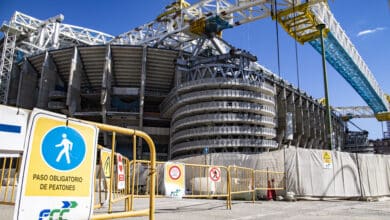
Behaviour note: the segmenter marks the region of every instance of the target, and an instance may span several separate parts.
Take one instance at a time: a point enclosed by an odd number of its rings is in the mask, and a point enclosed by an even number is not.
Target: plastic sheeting
[[[331,166],[326,168],[326,161],[324,161],[323,156],[325,151],[319,150],[311,150],[296,148],[291,149],[286,149],[286,159],[287,191],[291,191],[300,196],[333,197],[359,197],[361,194],[358,168],[357,166],[356,155],[347,153],[326,151],[331,154]]]
[[[278,181],[286,181],[286,190],[293,192],[298,196],[327,197],[339,197],[343,198],[358,197],[366,197],[390,195],[390,155],[360,154],[342,152],[290,147],[286,149],[260,154],[220,153],[205,155],[181,159],[178,161],[186,163],[219,165],[226,166],[233,165],[252,168],[258,170],[281,171],[285,172],[286,178]],[[279,185],[285,185],[282,183],[275,183]]]
[[[284,153],[283,149],[278,151],[269,152],[258,154],[252,154],[230,153],[213,153],[205,155],[198,156],[180,159],[178,161],[185,163],[200,164],[205,164],[225,166],[234,165],[236,166],[252,168],[258,170],[264,170],[268,169],[274,171],[279,171],[284,172]]]
[[[380,155],[358,154],[358,160],[361,177],[361,181],[362,195],[364,197],[375,196],[379,196],[390,195],[390,156],[386,155]]]

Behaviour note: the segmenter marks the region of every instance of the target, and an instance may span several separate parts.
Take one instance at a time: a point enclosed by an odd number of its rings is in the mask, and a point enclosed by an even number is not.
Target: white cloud
[[[385,30],[387,28],[383,27],[376,27],[378,28],[364,30],[359,32],[357,35],[357,37],[364,36],[362,35],[372,34],[376,32]]]

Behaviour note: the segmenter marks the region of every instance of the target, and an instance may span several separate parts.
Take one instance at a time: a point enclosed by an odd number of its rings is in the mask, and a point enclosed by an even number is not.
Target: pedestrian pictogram
[[[85,157],[85,142],[82,136],[74,129],[70,127],[66,126],[59,126],[48,131],[44,137],[42,143],[41,150],[42,156],[45,161],[48,165],[54,169],[61,171],[68,171],[72,170],[80,165],[83,161]]]
[[[67,118],[66,116],[38,109],[34,109],[27,129],[26,146],[23,157],[24,163],[21,168],[21,177],[18,183],[18,190],[15,207],[14,216],[14,220],[35,219],[43,220],[50,219],[90,219],[93,208],[93,195],[95,171],[98,130],[95,126],[76,120]]]
[[[211,180],[212,181],[216,182],[220,182],[221,180],[221,169],[218,167],[211,167],[209,170],[209,176]]]
[[[59,153],[57,157],[56,162],[60,162],[60,160],[65,153],[67,163],[70,164],[69,150],[70,151],[71,151],[73,146],[73,143],[67,139],[67,135],[64,133],[63,132],[62,137],[63,139],[60,144],[55,145],[55,147],[63,147],[63,148],[60,153]]]

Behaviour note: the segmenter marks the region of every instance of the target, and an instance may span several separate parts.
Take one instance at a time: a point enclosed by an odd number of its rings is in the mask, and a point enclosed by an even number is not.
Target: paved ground
[[[225,201],[221,200],[185,199],[174,199],[164,198],[162,199],[156,199],[156,209],[155,220],[200,220],[204,219],[211,220],[227,220],[272,219],[286,219],[290,220],[317,219],[323,220],[332,219],[342,220],[343,219],[355,219],[353,220],[373,219],[377,220],[384,219],[390,219],[390,199],[373,202],[351,201],[334,200],[326,201],[308,201],[288,202],[266,201],[258,201],[254,203],[243,201],[233,201],[233,205],[232,210],[227,210]],[[13,207],[0,205],[0,219],[5,220],[12,219]],[[146,208],[148,203],[148,199],[137,199],[135,205],[136,209]],[[122,204],[117,204],[113,210],[121,210]],[[126,218],[129,219],[147,219],[147,217],[139,218]]]

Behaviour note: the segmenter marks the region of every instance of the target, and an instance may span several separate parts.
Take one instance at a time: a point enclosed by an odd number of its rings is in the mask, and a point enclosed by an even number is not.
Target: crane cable
[[[296,66],[297,82],[298,89],[300,89],[300,79],[299,68],[299,64],[298,49],[297,42],[295,39],[294,43],[295,41],[295,50]],[[296,23],[295,8],[295,0],[293,0],[293,6],[294,22],[293,20],[295,26]],[[297,30],[296,26],[294,29],[294,34],[296,38],[296,28]]]
[[[277,4],[276,0],[274,0],[275,10],[275,20],[276,36],[277,52],[278,69],[278,76],[281,77],[280,72],[280,56],[279,39],[279,33],[278,29],[279,29],[278,23],[277,10]]]

